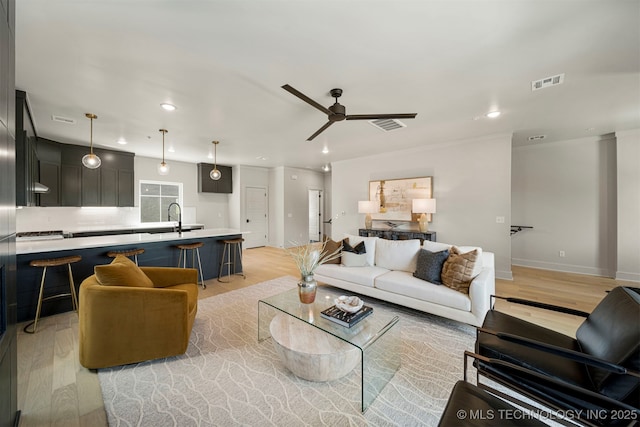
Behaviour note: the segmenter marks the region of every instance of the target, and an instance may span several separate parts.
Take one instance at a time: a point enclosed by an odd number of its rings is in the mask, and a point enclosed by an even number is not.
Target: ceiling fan
[[[338,98],[342,95],[342,89],[336,88],[330,91],[331,96],[335,98],[335,103],[327,108],[318,103],[289,85],[285,83],[282,88],[314,107],[326,114],[329,121],[306,140],[311,141],[335,122],[345,120],[365,120],[388,119],[412,119],[416,117],[417,113],[383,114],[372,114],[350,115],[346,115],[346,108],[338,102]]]

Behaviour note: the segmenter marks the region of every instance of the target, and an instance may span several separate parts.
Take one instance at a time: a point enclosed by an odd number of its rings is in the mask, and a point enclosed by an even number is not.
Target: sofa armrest
[[[166,267],[140,267],[141,269],[153,283],[155,288],[161,288],[174,285],[188,283],[198,283],[198,273],[196,269],[190,268]]]
[[[186,351],[190,334],[188,299],[187,291],[179,289],[150,288],[100,285],[93,275],[81,282],[79,303],[79,353],[81,365],[91,369],[113,366],[177,354]]]
[[[485,263],[481,272],[472,281],[469,288],[469,296],[471,300],[471,311],[476,319],[476,326],[481,326],[484,320],[486,314],[489,310],[491,297],[495,292],[495,272],[493,265],[489,266]],[[492,260],[493,253],[483,253],[483,256],[490,255]]]

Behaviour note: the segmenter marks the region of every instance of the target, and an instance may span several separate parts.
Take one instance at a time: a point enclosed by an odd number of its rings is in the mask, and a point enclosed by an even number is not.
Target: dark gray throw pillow
[[[438,252],[432,252],[425,249],[421,249],[418,254],[416,270],[412,276],[435,284],[442,285],[441,276],[443,266],[449,255],[449,250],[445,250]]]
[[[345,252],[349,252],[357,254],[365,254],[366,252],[364,241],[362,241],[359,243],[354,247],[349,244],[348,239],[344,239],[342,243],[343,247],[342,251]]]

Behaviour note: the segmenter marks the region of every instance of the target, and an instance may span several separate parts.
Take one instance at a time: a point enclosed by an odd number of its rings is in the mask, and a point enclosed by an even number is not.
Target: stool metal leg
[[[219,272],[218,281],[225,283],[229,281],[227,280],[226,282],[222,280],[223,273],[224,267],[225,265],[229,266],[230,264],[230,251],[229,254],[229,261],[225,263],[225,256],[227,253],[227,249],[229,245],[226,242],[224,245]]]
[[[41,311],[42,304],[43,298],[43,293],[46,274],[47,267],[45,266],[43,269],[38,299],[36,314],[33,324],[33,328],[32,331],[27,331],[27,327],[30,325],[27,325],[24,329],[25,332],[35,333],[37,329],[37,326]]]
[[[72,273],[71,264],[67,264],[68,268],[69,279],[70,287],[70,293],[72,300],[73,311],[78,312],[78,302]]]
[[[206,289],[206,284],[205,286],[204,278],[201,265],[201,261],[199,253],[199,248],[195,248],[195,255],[197,256],[198,266],[199,271],[201,280],[201,285],[203,289]],[[194,255],[192,251],[192,265],[195,269],[194,263],[195,265]]]
[[[235,273],[237,274],[241,274],[244,279],[246,279],[246,275],[244,274],[244,270],[242,262],[242,251],[240,242],[235,244],[237,251],[241,266],[241,269],[240,273]],[[235,252],[234,253],[234,268],[237,264],[236,263]]]

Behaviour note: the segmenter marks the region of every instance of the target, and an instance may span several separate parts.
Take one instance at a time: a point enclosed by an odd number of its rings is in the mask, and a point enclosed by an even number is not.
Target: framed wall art
[[[433,198],[433,176],[424,177],[370,181],[369,184],[369,200],[376,201],[379,206],[379,212],[371,214],[373,220],[396,221],[417,221],[417,215],[412,215],[412,200],[416,199]],[[427,214],[427,220],[431,221],[431,214]]]

